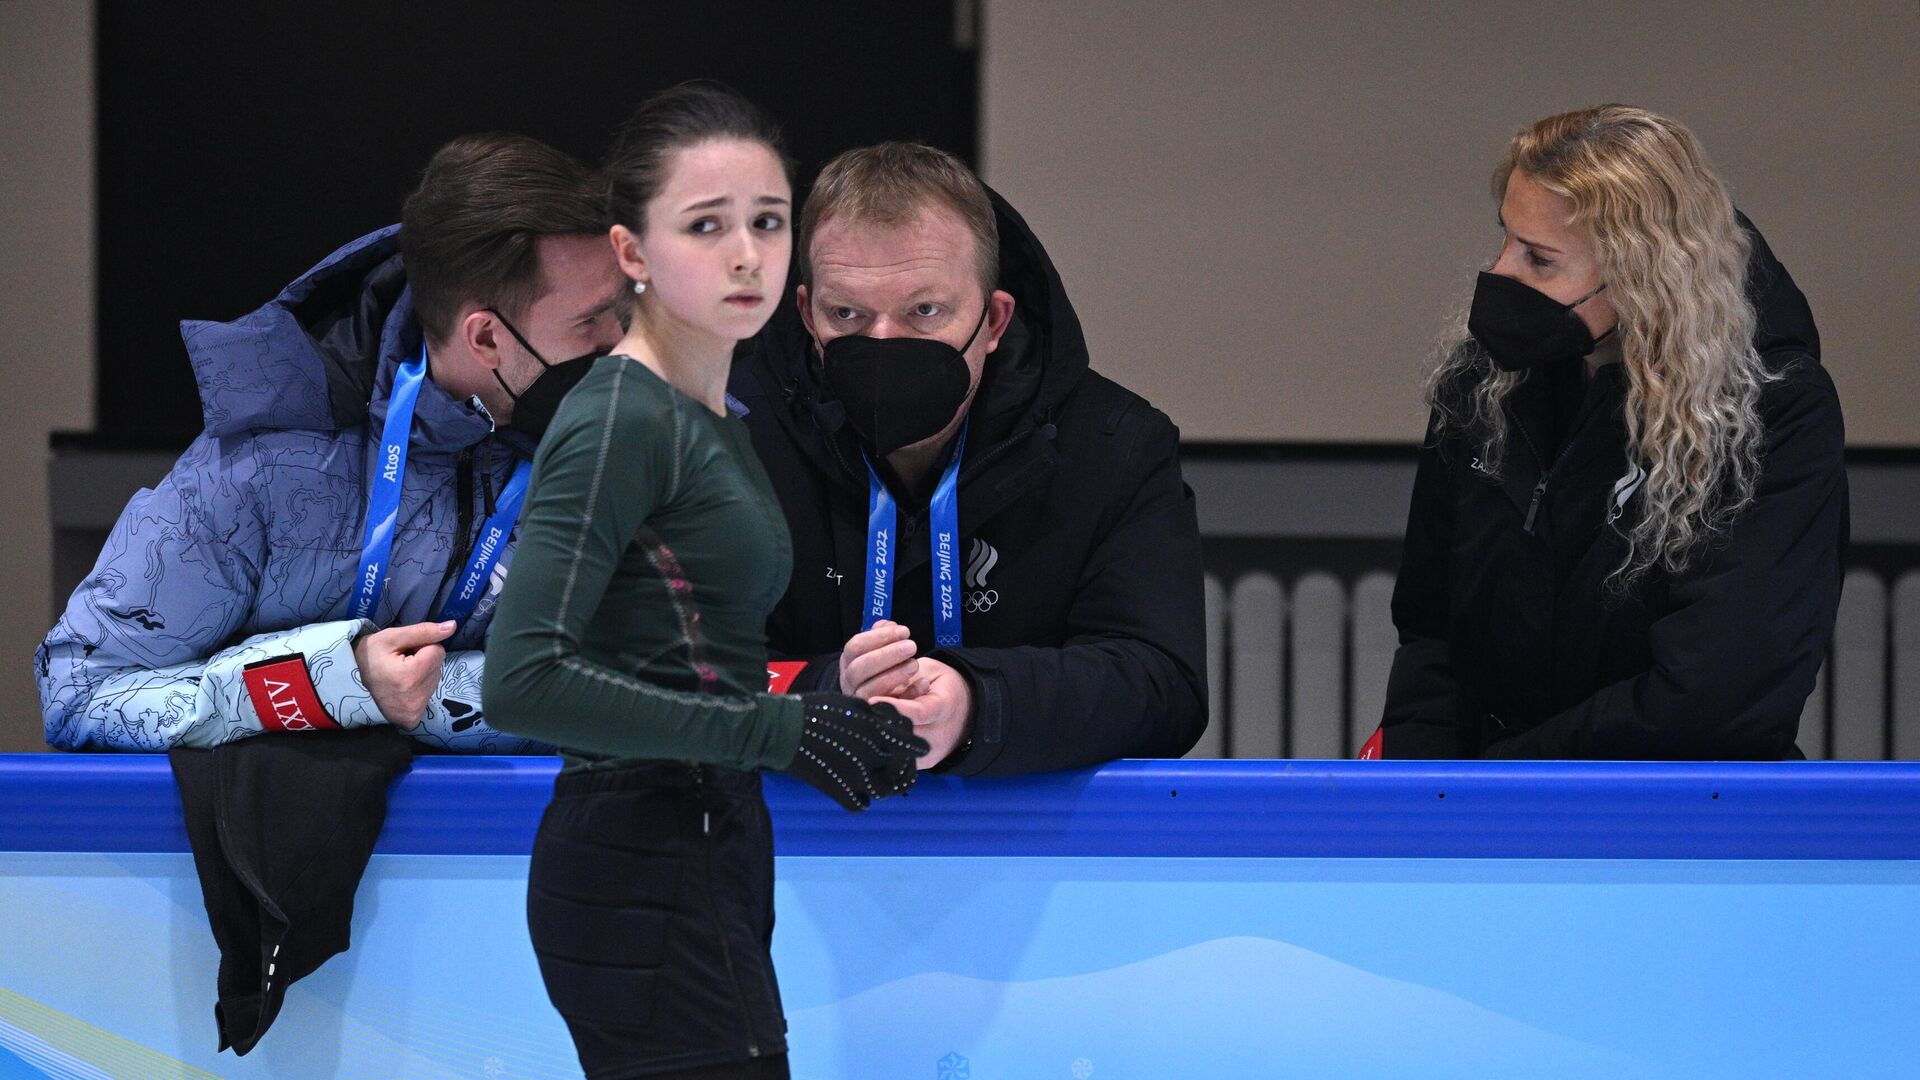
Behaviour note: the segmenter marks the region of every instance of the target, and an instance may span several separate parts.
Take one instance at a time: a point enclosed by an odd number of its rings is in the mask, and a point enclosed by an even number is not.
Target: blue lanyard
[[[964,425],[929,506],[929,532],[932,549],[933,605],[936,647],[953,648],[962,646],[961,603],[959,592],[957,481],[967,436]],[[870,460],[866,458],[870,487],[865,607],[862,613],[862,630],[870,629],[877,621],[891,617],[897,558],[896,504]]]
[[[419,354],[402,365],[396,373],[375,470],[369,484],[369,499],[361,562],[349,608],[352,618],[372,619],[385,588],[408,454],[411,427],[420,388],[426,378],[427,356],[424,344]],[[502,554],[525,497],[531,470],[529,462],[520,462],[483,530],[472,559],[443,606],[439,617],[462,622],[473,610]]]
[[[420,388],[426,377],[426,352],[424,344],[419,355],[402,365],[395,376],[375,471],[371,479],[362,558],[349,609],[354,618],[371,619],[384,590],[394,532],[396,527],[412,419]]]
[[[464,622],[484,595],[493,570],[501,558],[525,497],[531,473],[531,463],[523,460],[518,465],[496,504],[495,513],[487,520],[464,573],[441,607],[439,619]]]

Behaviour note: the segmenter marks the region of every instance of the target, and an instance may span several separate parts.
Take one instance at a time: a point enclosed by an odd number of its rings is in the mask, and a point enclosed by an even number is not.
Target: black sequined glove
[[[851,811],[865,810],[874,800],[906,791],[917,780],[916,759],[930,751],[927,743],[913,732],[911,723],[889,704],[869,704],[853,697],[829,693],[801,694],[806,709],[799,747],[785,771],[818,789]]]

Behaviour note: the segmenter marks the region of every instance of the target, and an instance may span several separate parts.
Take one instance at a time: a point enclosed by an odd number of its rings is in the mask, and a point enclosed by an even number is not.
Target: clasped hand
[[[965,677],[952,666],[931,657],[920,656],[906,626],[883,619],[849,639],[840,657],[841,691],[867,701],[889,703],[912,722],[915,733],[929,744],[929,753],[918,760],[916,767],[927,770],[945,759],[965,739],[972,712],[971,689]]]

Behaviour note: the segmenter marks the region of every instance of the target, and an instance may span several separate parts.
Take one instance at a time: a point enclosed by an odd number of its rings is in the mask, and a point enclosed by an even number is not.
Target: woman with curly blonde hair
[[[1496,262],[1479,276],[1464,339],[1446,349],[1428,384],[1432,418],[1420,461],[1393,610],[1400,635],[1382,727],[1369,757],[1794,758],[1797,722],[1832,634],[1848,526],[1841,413],[1804,297],[1730,198],[1686,127],[1640,108],[1607,105],[1539,120],[1516,135],[1493,177],[1503,240]]]

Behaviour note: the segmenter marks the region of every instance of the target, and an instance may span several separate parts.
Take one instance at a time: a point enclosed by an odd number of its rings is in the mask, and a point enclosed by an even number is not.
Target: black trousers
[[[563,773],[536,835],[529,878],[528,911],[530,934],[550,999],[570,1029],[583,1069],[590,1080],[623,1080],[630,1077],[786,1077],[786,1027],[769,952],[774,918],[772,832],[757,773],[683,763],[651,762],[631,767]]]

